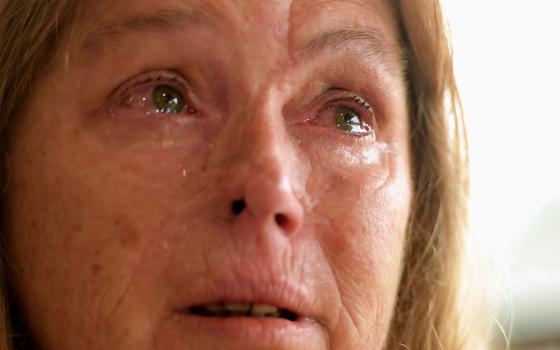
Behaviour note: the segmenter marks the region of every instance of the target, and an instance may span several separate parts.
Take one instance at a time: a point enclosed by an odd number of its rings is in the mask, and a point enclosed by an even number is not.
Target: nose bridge
[[[266,178],[270,182],[285,182],[293,165],[290,156],[290,140],[287,133],[285,121],[282,115],[282,101],[278,93],[274,91],[268,91],[257,96],[243,105],[234,115],[230,116],[225,133],[226,142],[225,146],[223,164],[227,164],[243,175],[248,171],[255,177]]]
[[[286,234],[297,232],[303,220],[303,209],[297,197],[294,185],[297,181],[295,167],[297,160],[282,113],[283,100],[276,92],[266,92],[247,102],[230,118],[221,137],[218,167],[221,174],[217,179],[223,200],[232,204],[232,213],[238,217],[241,222],[251,222],[265,231],[269,228],[279,229]]]

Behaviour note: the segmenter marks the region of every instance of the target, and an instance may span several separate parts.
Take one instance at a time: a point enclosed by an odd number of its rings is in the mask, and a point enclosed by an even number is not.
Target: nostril
[[[240,215],[243,211],[245,209],[246,205],[245,201],[242,199],[234,201],[233,200],[232,207],[232,213],[237,216],[238,215]]]
[[[283,214],[276,214],[275,216],[275,220],[278,226],[284,229],[286,229],[287,228],[289,224],[289,220],[287,216]]]

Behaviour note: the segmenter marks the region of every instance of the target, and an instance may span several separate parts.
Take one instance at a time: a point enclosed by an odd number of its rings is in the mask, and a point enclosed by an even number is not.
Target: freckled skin
[[[91,2],[82,13],[83,18],[67,45],[71,59],[66,67],[62,61],[39,84],[16,125],[9,150],[12,180],[8,194],[8,243],[21,312],[25,314],[30,329],[41,348],[63,350],[238,349],[380,349],[386,337],[397,290],[411,195],[410,163],[405,90],[396,66],[384,65],[374,73],[341,52],[330,50],[311,61],[298,58],[298,50],[311,36],[333,27],[367,25],[380,29],[396,41],[396,25],[386,2],[350,0],[313,1],[295,0],[191,1],[215,9],[219,30],[205,29],[136,37],[110,50],[110,56],[88,65],[80,57],[75,40],[104,19],[116,19],[134,10],[148,12],[186,2],[178,0],[122,0],[109,3]],[[174,308],[194,289],[217,276],[242,276],[263,280],[281,277],[307,290],[316,321],[309,331],[294,336],[232,337],[185,327]],[[111,93],[128,79],[150,69],[182,71],[188,78],[199,115],[176,122],[120,107]],[[331,83],[374,100],[378,114],[374,141],[360,140],[328,125],[308,126],[301,120],[323,102],[309,102]],[[232,215],[232,201],[244,199],[247,206],[239,216]],[[360,162],[361,155],[384,149],[374,161]]]

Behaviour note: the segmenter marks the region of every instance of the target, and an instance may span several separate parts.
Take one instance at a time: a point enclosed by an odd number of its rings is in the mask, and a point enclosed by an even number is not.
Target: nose
[[[284,171],[282,161],[289,162],[285,159],[262,158],[257,162],[250,162],[242,169],[237,170],[237,175],[230,179],[230,186],[236,186],[229,192],[236,195],[230,196],[231,207],[233,216],[238,217],[245,215],[249,216],[262,228],[277,228],[287,235],[292,235],[300,229],[303,221],[303,209],[294,192],[289,175]]]
[[[219,178],[219,186],[223,191],[223,200],[227,202],[231,217],[235,220],[249,220],[262,230],[278,230],[287,236],[291,236],[298,232],[303,224],[304,212],[302,205],[296,193],[299,183],[296,169],[298,161],[283,120],[276,117],[271,108],[267,108],[267,113],[243,113],[251,117],[240,117],[237,121],[228,123],[229,130],[225,130],[221,144],[222,152],[218,165],[222,174]]]

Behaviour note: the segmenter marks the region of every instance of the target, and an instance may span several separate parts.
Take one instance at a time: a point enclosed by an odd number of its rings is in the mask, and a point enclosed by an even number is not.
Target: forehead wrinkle
[[[374,57],[386,62],[400,61],[400,45],[389,40],[383,31],[375,28],[368,28],[366,29],[338,29],[330,30],[320,34],[308,42],[301,51],[301,56],[306,60],[310,60],[329,49],[333,50],[346,49],[353,50],[357,49],[362,56],[367,57]]]
[[[199,6],[196,7],[184,5],[179,7],[165,8],[150,11],[149,13],[135,13],[119,19],[108,21],[98,26],[83,36],[83,39],[79,45],[79,51],[84,58],[98,56],[101,50],[105,49],[107,46],[116,45],[126,37],[156,32],[165,33],[183,30],[188,27],[198,27],[214,23],[214,14],[210,8]]]

